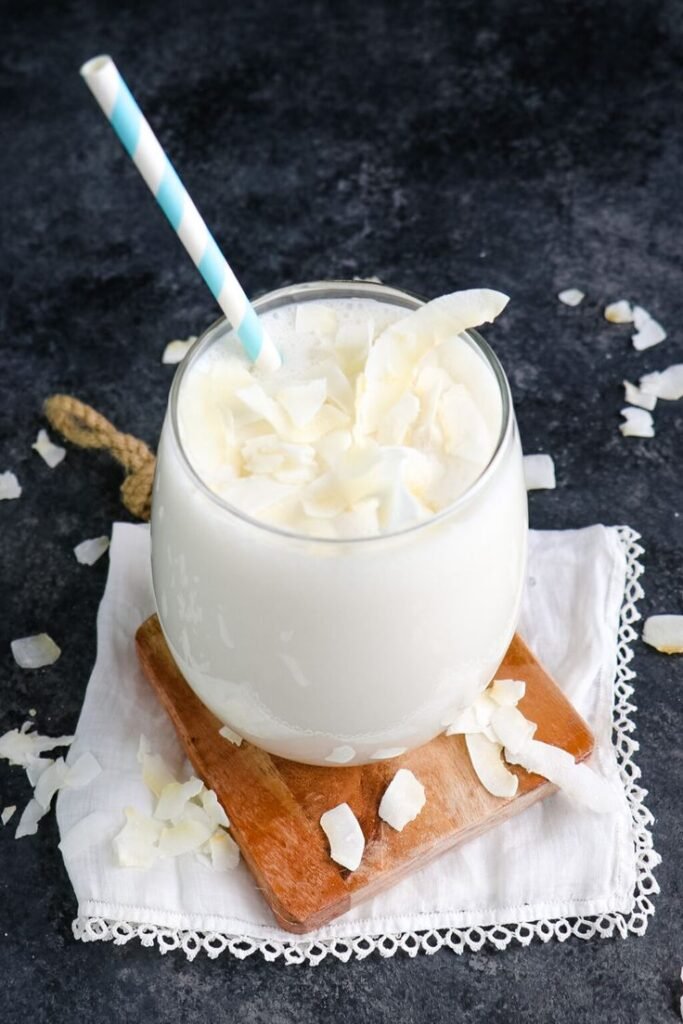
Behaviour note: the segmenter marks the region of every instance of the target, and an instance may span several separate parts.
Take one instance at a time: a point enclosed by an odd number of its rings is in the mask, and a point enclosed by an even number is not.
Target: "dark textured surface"
[[[507,313],[488,334],[509,370],[526,451],[548,450],[557,461],[559,489],[531,496],[531,524],[545,528],[626,521],[644,534],[648,612],[683,610],[681,490],[683,403],[659,403],[655,440],[624,440],[619,434],[620,380],[681,360],[682,107],[683,10],[677,0],[550,4],[536,0],[316,3],[307,7],[257,0],[244,4],[1,3],[0,7],[0,201],[4,253],[0,269],[0,469],[13,468],[25,489],[20,501],[0,504],[3,613],[0,619],[0,732],[21,722],[32,705],[45,732],[73,728],[95,652],[95,616],[107,569],[106,558],[90,571],[74,563],[71,546],[125,517],[117,498],[119,475],[107,458],[73,450],[53,473],[31,452],[44,396],[59,389],[77,394],[152,444],[159,431],[171,370],[158,362],[166,340],[197,332],[217,314],[211,299],[77,75],[80,62],[105,48],[115,56],[208,221],[253,295],[298,279],[370,274],[430,296],[468,284],[499,287],[513,296]],[[683,952],[680,893],[680,660],[659,655],[637,642],[639,755],[663,861],[656,914],[644,939],[556,943],[455,957],[452,953],[292,968],[259,960],[163,958],[139,946],[76,945],[69,930],[75,903],[58,853],[55,820],[46,818],[37,836],[14,843],[13,828],[0,832],[0,1018],[5,1022],[238,1020],[246,1022],[401,1021],[663,1022],[676,1019]],[[627,330],[601,320],[603,302],[624,296],[643,302],[671,331],[666,344],[641,355],[632,350]],[[23,673],[10,659],[9,639],[47,628],[65,649],[53,668]],[[21,771],[0,763],[0,804],[24,803],[29,793]],[[578,310],[559,306],[554,294],[566,286],[582,286],[589,296]]]

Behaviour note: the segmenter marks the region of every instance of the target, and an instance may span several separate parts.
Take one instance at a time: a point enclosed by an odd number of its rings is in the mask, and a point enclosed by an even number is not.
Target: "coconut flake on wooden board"
[[[219,734],[224,738],[236,746],[240,746],[244,739],[236,732],[226,725],[223,725],[219,730]]]
[[[401,768],[397,771],[382,797],[379,807],[379,817],[397,831],[401,831],[418,816],[425,804],[426,800],[424,787],[410,770]]]
[[[598,812],[610,811],[614,805],[615,795],[613,786],[582,763],[576,763],[570,753],[534,739],[536,724],[525,718],[516,706],[525,694],[526,685],[522,680],[502,679],[493,681],[471,706],[460,710],[446,730],[446,735],[463,732],[472,765],[482,785],[494,796],[510,799],[517,794],[518,777],[507,768],[506,763],[520,766],[551,781],[576,802]]]
[[[465,739],[468,752],[473,767],[481,783],[488,792],[495,796],[508,799],[514,797],[518,788],[518,777],[508,770],[502,759],[502,745],[489,739],[486,735],[480,733],[466,734]]]
[[[359,823],[348,803],[342,803],[324,813],[320,819],[320,824],[329,842],[331,859],[351,871],[355,871],[361,863],[365,845],[365,840]]]
[[[524,680],[508,679],[495,679],[488,688],[491,698],[498,704],[504,706],[516,706],[524,696],[526,691],[526,684]]]

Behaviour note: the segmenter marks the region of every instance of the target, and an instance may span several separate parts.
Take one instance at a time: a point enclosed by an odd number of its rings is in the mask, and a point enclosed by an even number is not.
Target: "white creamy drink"
[[[520,445],[504,377],[490,349],[464,329],[495,318],[508,300],[484,289],[445,297],[423,306],[403,292],[361,282],[289,288],[256,303],[265,327],[283,356],[283,368],[268,376],[254,369],[223,322],[201,338],[177,375],[160,443],[152,515],[153,575],[160,619],[171,650],[186,679],[210,709],[237,734],[276,754],[313,764],[355,764],[397,755],[432,738],[487,685],[506,651],[516,624],[524,568],[527,520]]]

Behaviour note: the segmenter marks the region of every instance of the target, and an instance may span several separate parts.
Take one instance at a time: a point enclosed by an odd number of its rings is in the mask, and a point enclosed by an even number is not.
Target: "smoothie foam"
[[[461,335],[462,330],[493,319],[504,307],[507,297],[487,289],[446,295],[412,313],[372,299],[336,299],[295,304],[265,313],[262,322],[283,356],[283,366],[274,374],[259,372],[249,362],[232,334],[213,346],[189,368],[179,397],[179,434],[191,465],[210,489],[249,516],[293,532],[324,538],[345,538],[397,531],[426,519],[453,503],[479,476],[493,454],[500,433],[502,414],[499,390],[491,369]]]

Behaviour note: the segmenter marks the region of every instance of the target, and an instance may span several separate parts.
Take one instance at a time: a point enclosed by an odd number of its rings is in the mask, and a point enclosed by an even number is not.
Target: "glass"
[[[507,379],[494,353],[476,331],[462,336],[493,372],[500,392],[503,424],[494,454],[479,478],[451,505],[429,519],[390,534],[350,539],[323,539],[297,534],[253,519],[211,491],[195,473],[183,449],[178,428],[178,401],[184,378],[194,361],[231,330],[221,318],[200,337],[176,373],[160,438],[152,510],[152,571],[159,616],[168,645],[186,680],[207,706],[227,725],[253,743],[277,755],[312,764],[361,763],[396,755],[430,740],[487,685],[501,661],[517,624],[526,557],[527,511],[521,448]],[[333,298],[368,298],[414,310],[424,302],[414,295],[371,282],[334,282],[303,283],[267,294],[253,304],[262,313],[286,304]]]

